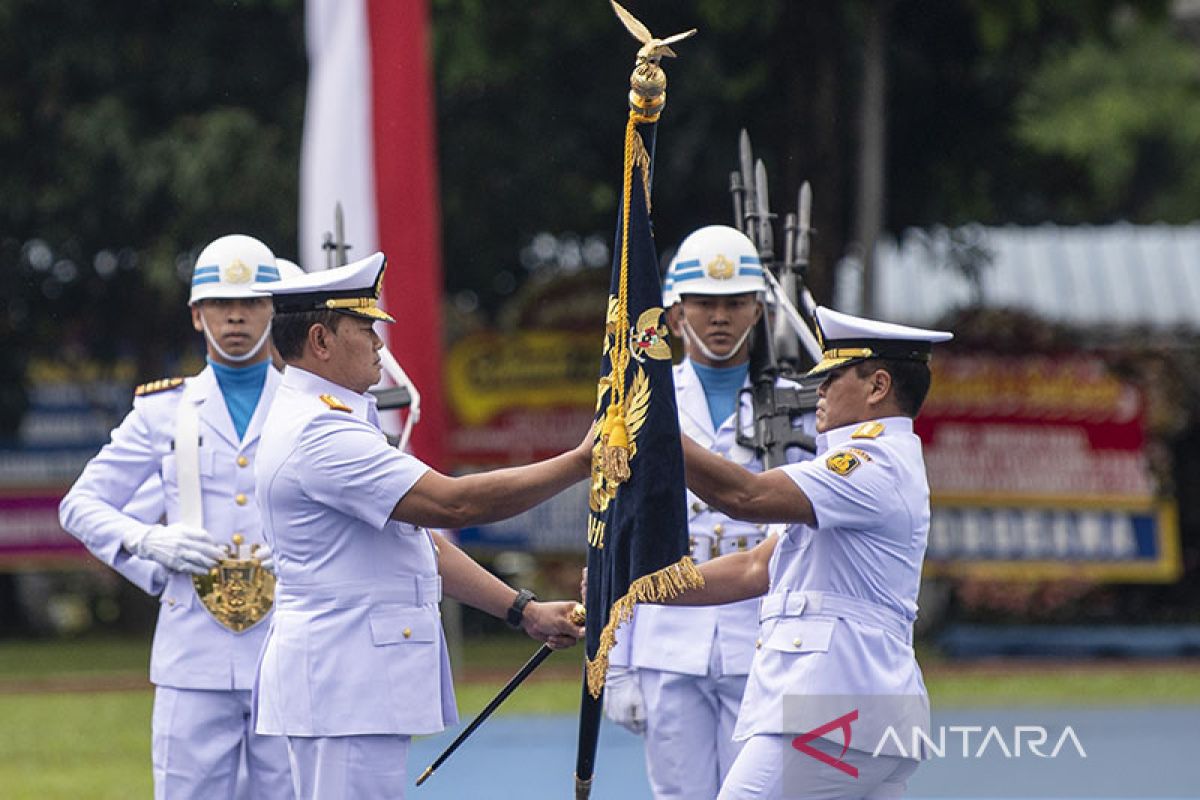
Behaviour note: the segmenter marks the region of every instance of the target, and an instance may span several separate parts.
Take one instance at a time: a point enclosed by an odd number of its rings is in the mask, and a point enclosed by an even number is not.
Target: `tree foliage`
[[[888,10],[887,229],[915,226],[1196,218],[1200,197],[1189,191],[1200,155],[1196,50],[1177,36],[1163,0],[1141,3],[1135,16],[1117,1],[855,0],[844,3],[799,3],[792,0],[629,0],[628,7],[660,36],[693,26],[700,29],[667,64],[669,102],[658,135],[654,198],[659,249],[667,252],[695,226],[731,220],[727,175],[735,167],[737,133],[746,127],[768,168],[775,211],[792,209],[801,180],[811,180],[815,196],[813,288],[820,300],[831,297],[833,267],[846,250],[852,213],[863,14],[878,7]],[[215,0],[205,3],[0,0],[0,146],[7,169],[0,175],[0,374],[19,377],[23,356],[73,345],[106,358],[134,351],[149,365],[193,339],[182,308],[189,254],[217,235],[236,230],[260,236],[284,256],[294,250],[298,158],[306,75],[302,0]],[[524,280],[520,256],[543,231],[611,240],[618,188],[627,81],[637,46],[603,2],[501,4],[483,0],[431,0],[447,287],[475,291],[490,311]]]

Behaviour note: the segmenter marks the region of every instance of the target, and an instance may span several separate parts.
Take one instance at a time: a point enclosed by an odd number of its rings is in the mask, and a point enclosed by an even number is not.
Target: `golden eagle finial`
[[[637,114],[650,121],[656,120],[665,103],[666,77],[659,64],[662,57],[676,57],[671,44],[689,38],[698,31],[693,29],[662,39],[655,38],[647,27],[614,0],[609,0],[616,14],[627,29],[642,45],[637,54],[635,67],[630,79],[631,89],[629,101],[631,107]]]
[[[627,10],[614,0],[610,0],[616,14],[635,39],[641,42],[644,46],[637,52],[638,64],[647,63],[657,63],[664,56],[675,57],[676,55],[669,45],[688,38],[698,33],[696,28],[662,39],[654,38],[648,28]]]

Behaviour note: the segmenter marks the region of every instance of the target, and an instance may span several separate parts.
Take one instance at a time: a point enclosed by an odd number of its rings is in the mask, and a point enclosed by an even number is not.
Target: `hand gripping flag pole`
[[[689,556],[682,452],[656,254],[650,223],[650,185],[656,123],[665,104],[666,78],[658,62],[665,56],[675,56],[669,45],[694,35],[695,29],[663,39],[654,38],[645,26],[613,0],[614,12],[641,45],[630,80],[629,115],[625,131],[622,189],[600,371],[588,519],[588,568],[586,653],[575,780],[576,800],[590,797],[599,728],[603,687],[618,627],[631,619],[636,603],[663,601],[703,582]]]

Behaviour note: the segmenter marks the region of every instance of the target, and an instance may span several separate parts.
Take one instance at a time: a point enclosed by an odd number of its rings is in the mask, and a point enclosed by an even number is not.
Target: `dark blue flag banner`
[[[649,186],[657,115],[633,109],[626,127],[622,207],[618,220],[598,393],[596,441],[594,446],[588,516],[587,685],[592,697],[600,697],[618,627],[629,620],[637,602],[658,602],[704,582],[689,556],[684,475],[669,344],[649,212]]]

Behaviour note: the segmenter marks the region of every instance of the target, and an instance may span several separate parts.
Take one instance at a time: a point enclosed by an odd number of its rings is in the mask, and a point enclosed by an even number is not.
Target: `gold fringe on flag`
[[[595,658],[587,660],[586,669],[588,689],[593,698],[598,698],[604,686],[609,665],[609,655],[616,642],[616,628],[632,619],[635,606],[639,603],[658,603],[678,596],[689,589],[702,588],[705,584],[701,574],[690,556],[684,556],[680,561],[638,578],[632,582],[627,593],[612,604],[606,625],[601,631],[599,644]]]

